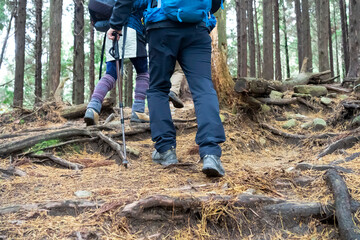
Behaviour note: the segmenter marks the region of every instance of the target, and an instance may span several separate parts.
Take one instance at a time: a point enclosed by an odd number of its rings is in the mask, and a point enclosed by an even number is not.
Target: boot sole
[[[149,121],[138,119],[130,119],[130,122],[135,123],[149,123]]]
[[[216,170],[211,168],[205,168],[201,170],[203,171],[202,172],[205,174],[206,174],[207,177],[221,177],[225,176],[221,174]]]
[[[182,108],[185,106],[182,104],[177,102],[177,101],[170,99],[170,100],[175,108]]]
[[[85,116],[84,120],[86,124],[86,126],[89,126],[96,125],[94,119],[90,118],[86,118]]]

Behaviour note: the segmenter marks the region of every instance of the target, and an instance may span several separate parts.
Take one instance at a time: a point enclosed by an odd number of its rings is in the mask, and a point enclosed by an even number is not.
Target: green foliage
[[[76,144],[71,144],[71,146],[72,150],[76,152],[76,153],[80,153],[82,149],[82,147],[80,145]]]
[[[0,9],[4,9],[1,11],[0,12],[0,31],[4,29],[3,28],[5,27],[5,24],[8,20],[8,16],[5,10],[5,1],[0,1]]]
[[[40,154],[44,152],[39,149],[41,149],[54,145],[60,143],[60,140],[56,139],[51,139],[53,140],[44,141],[36,144],[27,151],[30,152],[35,152],[36,154]]]

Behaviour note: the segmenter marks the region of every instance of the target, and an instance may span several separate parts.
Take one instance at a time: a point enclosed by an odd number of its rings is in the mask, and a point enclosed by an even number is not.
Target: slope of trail
[[[199,160],[198,148],[195,142],[196,122],[192,103],[187,103],[184,109],[172,109],[173,118],[182,123],[177,128],[177,154],[180,164],[164,168],[151,162],[153,147],[149,131],[143,131],[126,137],[127,146],[133,150],[129,157],[130,166],[126,169],[116,164],[117,154],[104,141],[98,140],[87,143],[74,143],[45,151],[68,161],[84,165],[83,169],[73,170],[62,167],[46,159],[35,159],[28,156],[5,156],[0,159],[0,169],[8,169],[10,160],[25,176],[0,175],[0,239],[331,239],[340,239],[338,225],[334,221],[333,192],[324,179],[324,171],[315,170],[314,166],[325,165],[353,156],[352,161],[345,161],[332,165],[343,177],[355,205],[352,216],[355,226],[359,227],[360,212],[357,204],[360,200],[360,156],[360,143],[356,142],[346,149],[339,149],[320,158],[316,156],[332,143],[345,137],[346,129],[342,126],[329,126],[320,131],[306,130],[298,126],[286,130],[281,126],[292,116],[296,115],[299,124],[314,118],[330,119],[335,113],[333,109],[327,107],[317,112],[300,106],[273,107],[271,112],[264,113],[242,108],[235,111],[221,110],[227,140],[222,145],[222,162],[226,171],[225,177],[209,179],[201,171],[202,164]],[[36,121],[2,121],[1,135],[23,133],[30,129],[65,126],[81,128],[85,126],[82,119],[70,121],[48,116]],[[38,134],[30,131],[25,135],[12,138],[0,138],[0,145]],[[283,212],[277,207],[284,206],[294,203],[302,205],[303,209],[292,207]],[[148,128],[148,124],[131,124],[126,120],[127,129],[138,128]],[[283,133],[294,134],[289,137],[280,136],[262,124],[273,127]],[[316,138],[322,133],[342,133],[334,137]],[[305,163],[310,165],[310,169],[298,169]],[[308,136],[298,140],[295,136]],[[116,137],[117,142],[121,143],[121,137]],[[102,133],[110,136],[112,131]],[[130,109],[125,109],[126,117]],[[108,116],[104,113],[102,121]]]

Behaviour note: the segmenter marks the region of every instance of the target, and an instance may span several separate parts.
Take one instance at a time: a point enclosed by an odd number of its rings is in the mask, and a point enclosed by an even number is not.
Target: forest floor
[[[0,239],[340,239],[342,233],[334,214],[334,192],[326,183],[326,175],[330,168],[340,174],[345,182],[353,202],[360,202],[360,141],[345,143],[322,157],[317,156],[334,142],[349,136],[359,136],[359,128],[349,128],[349,120],[341,119],[319,131],[301,128],[300,124],[315,118],[325,119],[329,123],[338,115],[344,100],[336,97],[328,107],[320,103],[319,99],[314,98],[312,104],[317,107],[315,111],[301,104],[280,106],[272,105],[269,112],[251,109],[245,105],[221,110],[227,141],[221,145],[223,151],[222,162],[227,174],[221,178],[207,178],[201,171],[202,165],[199,161],[198,148],[195,142],[196,124],[192,102],[187,102],[184,109],[172,109],[174,119],[178,119],[177,132],[177,154],[180,164],[165,168],[152,162],[151,155],[153,148],[148,124],[130,124],[129,120],[125,120],[126,130],[144,129],[126,136],[126,144],[131,150],[128,169],[118,165],[115,160],[119,160],[114,150],[102,140],[96,139],[86,143],[75,143],[43,150],[44,144],[57,144],[64,140],[46,141],[37,146],[36,154],[48,153],[74,163],[81,164],[85,168],[72,170],[54,163],[45,158],[40,160],[35,156],[23,154],[4,155],[0,160],[0,234]],[[82,119],[66,120],[49,111],[40,110],[28,117],[29,113],[17,111],[0,116],[0,148],[10,143],[15,144],[36,135],[47,135],[59,129],[86,129]],[[115,118],[114,129],[102,129],[104,134],[121,143],[121,134],[110,135],[122,129]],[[360,226],[360,207],[352,211],[352,220],[357,232]],[[296,118],[298,125],[286,130],[281,126],[290,118]],[[109,113],[102,113],[101,121],[105,120]],[[125,117],[129,116],[129,109],[125,110]],[[300,167],[307,163],[310,169]],[[8,173],[15,169],[20,173]],[[325,133],[333,133],[321,137]]]

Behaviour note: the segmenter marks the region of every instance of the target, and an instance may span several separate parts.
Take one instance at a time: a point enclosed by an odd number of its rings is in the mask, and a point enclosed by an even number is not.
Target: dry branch
[[[327,171],[324,177],[331,190],[332,190],[335,201],[335,213],[338,223],[339,228],[340,238],[346,240],[350,240],[360,239],[360,229],[356,227],[353,221],[351,210],[350,200],[351,198],[346,185],[344,181],[341,176],[337,172],[337,171],[332,169]]]
[[[62,139],[70,137],[79,136],[91,136],[90,132],[86,130],[82,129],[72,128],[68,128],[70,129],[66,129],[54,132],[39,135],[30,137],[16,141],[11,142],[0,145],[0,156],[5,156],[18,151],[31,147],[36,144],[40,142],[46,141],[54,139]]]
[[[326,155],[330,154],[339,149],[346,149],[352,147],[360,140],[360,136],[359,135],[357,136],[349,136],[341,139],[331,144],[324,150],[319,154],[318,153],[317,159],[318,159]]]
[[[302,170],[303,171],[308,170],[325,171],[329,170],[330,169],[334,169],[343,172],[347,173],[351,173],[354,172],[350,169],[347,169],[342,167],[330,165],[314,165],[306,163],[299,163],[298,165],[297,163],[296,169]]]
[[[301,139],[305,139],[309,137],[305,135],[303,135],[293,134],[287,133],[275,128],[274,127],[270,125],[265,123],[261,123],[260,126],[269,130],[274,134],[288,138]]]
[[[121,160],[123,160],[125,158],[120,145],[109,137],[105,136],[102,132],[98,132],[97,135],[100,139],[104,140],[107,144],[109,144],[110,147],[116,151]],[[122,164],[118,162],[119,166],[120,165]]]
[[[75,170],[83,169],[85,167],[82,165],[77,163],[73,163],[69,161],[62,159],[51,154],[30,154],[29,156],[33,158],[46,159],[48,159],[54,162],[55,163],[67,168]]]

